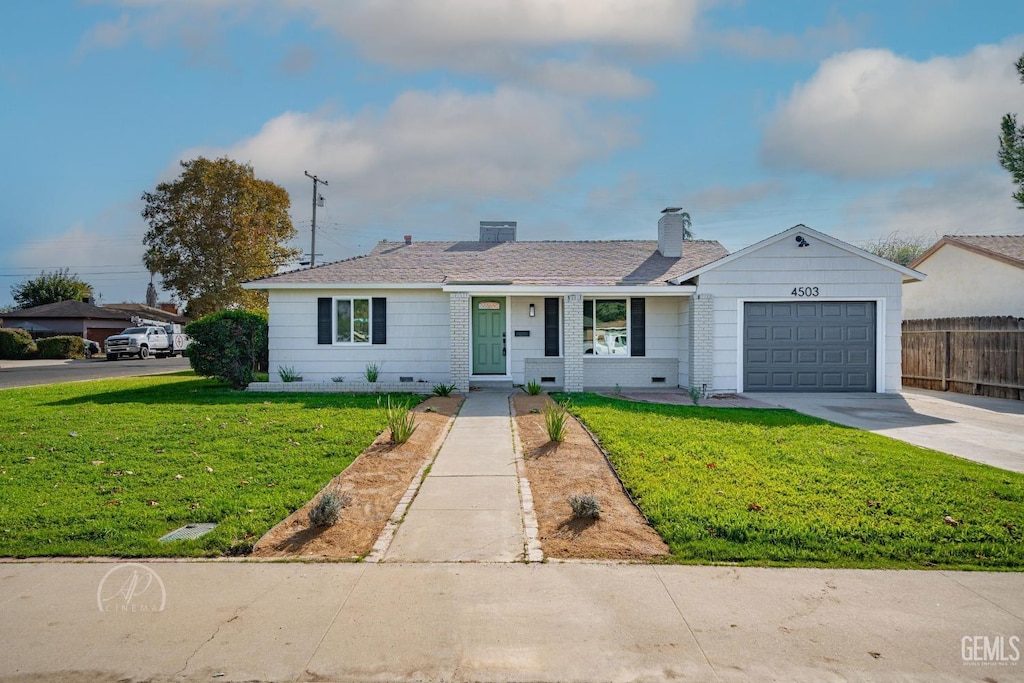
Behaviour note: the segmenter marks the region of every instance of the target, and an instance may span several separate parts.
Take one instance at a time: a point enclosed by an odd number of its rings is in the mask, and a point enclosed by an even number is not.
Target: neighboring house
[[[100,344],[107,338],[141,321],[159,323],[187,323],[188,319],[168,311],[140,304],[123,303],[100,306],[77,300],[67,300],[62,302],[15,310],[3,315],[2,326],[25,329],[36,337],[60,335],[72,335],[85,337]]]
[[[132,324],[131,315],[124,311],[102,307],[76,300],[68,300],[60,302],[11,311],[3,315],[3,327],[20,328],[28,331],[35,337],[62,335],[82,336],[101,344],[109,336],[117,333]]]
[[[482,223],[480,242],[381,242],[368,255],[248,282],[245,287],[269,292],[271,378],[276,381],[278,368],[291,367],[309,381],[328,383],[339,375],[351,384],[359,380],[367,364],[379,364],[382,382],[452,382],[463,392],[473,384],[538,382],[570,391],[616,387],[697,387],[711,394],[761,390],[897,392],[901,386],[901,282],[924,276],[799,224],[731,255],[717,241],[683,241],[683,216],[668,208],[658,222],[657,241],[515,241],[515,223],[498,228]]]
[[[926,281],[907,286],[904,291],[904,319],[997,316],[1024,317],[1024,235],[1012,236],[957,236],[946,235],[909,266],[929,276]]]

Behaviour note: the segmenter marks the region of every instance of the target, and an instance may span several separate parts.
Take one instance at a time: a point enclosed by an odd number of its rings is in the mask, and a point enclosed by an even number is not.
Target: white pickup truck
[[[179,325],[147,325],[127,328],[120,333],[107,338],[104,343],[104,350],[108,361],[116,360],[122,357],[130,357],[135,356],[141,359],[146,359],[152,355],[158,358],[171,357],[181,354],[191,341],[189,337],[182,332]]]

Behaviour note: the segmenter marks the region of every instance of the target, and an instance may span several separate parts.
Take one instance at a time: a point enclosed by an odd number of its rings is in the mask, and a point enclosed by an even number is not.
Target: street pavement
[[[131,567],[109,562],[0,563],[0,681],[529,681],[882,681],[1024,681],[1019,639],[1024,635],[1024,575],[1017,573],[699,567],[586,563],[440,563],[322,564],[223,562],[151,562]]]
[[[188,358],[178,357],[162,359],[152,358],[144,360],[132,359],[109,361],[101,356],[90,359],[54,360],[0,361],[0,389],[40,385],[76,381],[159,374],[186,371],[190,369]]]

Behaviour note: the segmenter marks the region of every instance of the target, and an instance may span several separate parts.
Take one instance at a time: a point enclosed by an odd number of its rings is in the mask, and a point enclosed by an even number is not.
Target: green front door
[[[472,311],[473,375],[506,375],[506,331],[505,302],[504,298],[472,298]]]

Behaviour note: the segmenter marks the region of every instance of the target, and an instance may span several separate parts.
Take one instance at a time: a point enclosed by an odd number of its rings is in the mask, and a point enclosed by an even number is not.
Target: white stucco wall
[[[292,366],[308,382],[331,382],[333,377],[340,376],[351,382],[361,379],[367,364],[376,362],[381,368],[380,381],[397,382],[401,376],[413,376],[415,381],[449,382],[450,370],[449,338],[449,295],[440,291],[420,290],[356,290],[324,289],[319,290],[272,290],[269,295],[270,332],[269,353],[271,381],[280,381],[276,371],[282,366]],[[384,296],[387,300],[387,343],[383,345],[364,344],[354,345],[321,345],[317,343],[317,297],[345,296],[370,298]]]
[[[714,295],[713,326],[713,392],[730,393],[741,389],[739,374],[743,301],[758,300],[791,301],[797,300],[820,301],[876,300],[877,304],[879,339],[876,350],[880,371],[875,374],[878,391],[897,392],[901,389],[901,279],[901,273],[808,235],[810,246],[801,249],[792,238],[777,241],[722,265],[699,276],[698,293]],[[804,299],[792,296],[793,287],[818,287],[818,295]]]
[[[1013,316],[1024,317],[1024,269],[976,253],[951,244],[945,244],[915,268],[928,276],[924,281],[908,283],[903,288],[904,319],[988,316]]]

